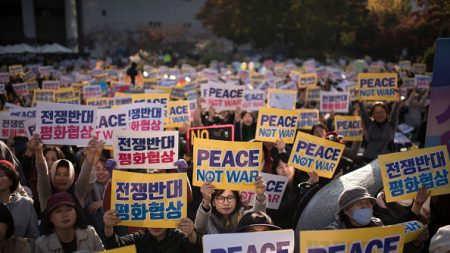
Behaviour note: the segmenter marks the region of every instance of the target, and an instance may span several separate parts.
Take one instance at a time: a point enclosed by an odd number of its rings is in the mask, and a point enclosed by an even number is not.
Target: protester
[[[65,192],[58,192],[51,196],[48,200],[42,222],[43,235],[36,240],[36,253],[46,253],[50,252],[53,253],[72,252],[81,250],[98,251],[103,251],[104,249],[103,245],[94,228],[87,225],[87,224],[83,217],[82,211],[76,205],[75,201],[69,193]]]
[[[31,249],[29,244],[28,244],[26,239],[20,237],[14,236],[14,220],[10,212],[7,207],[0,203],[0,252],[5,253],[14,253],[18,252],[23,253],[31,253]]]
[[[80,175],[75,183],[75,174],[73,165],[70,161],[63,159],[54,162],[49,172],[42,150],[43,145],[40,139],[39,135],[35,134],[32,139],[34,142],[35,149],[36,165],[38,172],[38,184],[39,198],[41,206],[41,210],[45,210],[47,201],[53,193],[60,192],[69,192],[74,198],[80,207],[84,207],[84,199],[88,188],[91,172],[93,165],[100,157],[103,146],[103,142],[97,142],[95,139],[89,140],[87,156],[83,163]]]
[[[431,240],[429,251],[431,253],[446,253],[450,252],[450,225],[446,225],[448,226],[441,227]]]
[[[368,163],[375,159],[380,155],[395,152],[394,137],[397,128],[399,117],[400,102],[396,102],[391,114],[389,116],[389,111],[386,105],[382,103],[378,103],[372,106],[369,114],[368,115],[365,103],[359,102],[361,115],[365,130],[364,140],[365,141],[363,158],[364,157]],[[370,119],[371,116],[374,120]]]
[[[103,219],[104,223],[105,247],[106,249],[110,249],[124,246],[132,244],[136,244],[136,249],[138,253],[176,253],[180,252],[195,253],[202,253],[201,238],[194,229],[193,221],[188,218],[181,219],[177,229],[157,228],[147,228],[143,231],[141,230],[132,234],[123,236],[119,236],[114,233],[113,226],[116,226],[120,222],[120,218],[116,216],[115,210],[108,210],[104,215]]]
[[[256,119],[253,113],[245,111],[242,111],[240,115],[240,119],[234,125],[234,129],[235,133],[234,138],[235,141],[249,141],[253,139],[254,139],[256,130]]]
[[[251,212],[247,213],[243,216],[239,222],[236,232],[259,232],[277,230],[281,230],[281,228],[273,224],[272,219],[265,212],[259,211],[254,211],[256,212]]]
[[[16,191],[19,184],[19,176],[13,164],[5,160],[0,160],[0,200],[10,211],[14,220],[14,235],[20,237],[27,238],[31,248],[34,250],[34,245],[36,240],[39,236],[38,223],[37,215],[33,206],[33,202],[30,198],[22,196]]]
[[[204,234],[231,233],[236,231],[240,219],[244,213],[244,209],[241,202],[239,194],[237,191],[223,190],[215,190],[214,185],[206,181],[201,187],[201,191],[203,198],[202,202],[197,211],[195,222],[195,228],[199,233]],[[256,196],[255,205],[252,211],[266,211],[267,201],[267,196],[265,192],[266,186],[264,181],[261,176],[257,176],[255,184],[256,190]]]
[[[379,227],[384,225],[380,219],[373,216],[373,208],[376,203],[376,199],[369,194],[367,190],[363,187],[359,186],[354,186],[343,191],[340,196],[338,201],[339,205],[339,208],[335,218],[337,219],[326,228],[329,229],[346,229],[351,228],[374,227]]]

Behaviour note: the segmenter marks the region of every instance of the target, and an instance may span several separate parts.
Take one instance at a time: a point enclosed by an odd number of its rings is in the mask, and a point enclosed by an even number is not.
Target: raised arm
[[[363,123],[366,128],[371,124],[371,121],[367,111],[367,109],[365,105],[362,101],[358,101],[358,102],[360,109],[360,113]]]
[[[395,101],[394,107],[391,113],[390,122],[389,122],[393,130],[395,131],[397,128],[399,120],[399,115],[401,104],[400,100],[399,102],[398,100],[396,103]]]
[[[84,203],[85,197],[89,189],[89,185],[92,169],[94,165],[99,159],[101,155],[104,146],[104,142],[98,141],[93,137],[89,142],[87,149],[87,156],[83,162],[78,180],[75,183],[75,193],[78,200],[80,204],[84,207]]]
[[[35,134],[30,141],[31,141],[34,148],[35,156],[35,163],[37,171],[37,189],[39,193],[39,199],[41,211],[44,212],[46,208],[47,201],[51,195],[51,184],[47,164],[43,152],[43,144],[39,135]]]

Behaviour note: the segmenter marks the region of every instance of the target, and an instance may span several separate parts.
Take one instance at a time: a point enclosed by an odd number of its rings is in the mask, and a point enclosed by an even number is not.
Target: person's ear
[[[352,215],[352,211],[348,208],[346,208],[343,210],[344,214],[345,214],[349,217],[353,216]]]

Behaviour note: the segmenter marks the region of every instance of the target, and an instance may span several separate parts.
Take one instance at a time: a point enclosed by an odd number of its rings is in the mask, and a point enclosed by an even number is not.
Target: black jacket
[[[168,229],[165,238],[161,241],[158,242],[147,230],[135,232],[135,233],[123,236],[114,235],[110,237],[106,237],[104,243],[106,249],[110,249],[135,244],[136,246],[137,253],[178,253],[182,252],[191,253],[201,253],[202,251],[201,237],[197,235],[198,239],[196,244],[191,244],[188,239],[180,230],[175,229]]]

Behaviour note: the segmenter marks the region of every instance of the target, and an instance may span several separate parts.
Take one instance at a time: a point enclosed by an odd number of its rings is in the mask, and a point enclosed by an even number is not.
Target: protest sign
[[[427,126],[426,131],[426,136],[425,147],[429,147],[441,145],[447,145],[447,151],[450,156],[450,131],[449,127],[450,121],[450,71],[448,70],[450,55],[450,38],[441,38],[436,41],[435,59],[433,67],[432,80],[433,80],[430,91],[430,95]]]
[[[81,104],[80,99],[80,97],[78,96],[70,98],[62,98],[57,102],[59,103],[70,104],[79,105]]]
[[[5,94],[5,84],[1,83],[0,84],[0,93],[1,95]]]
[[[184,88],[180,87],[172,87],[170,95],[170,98],[174,100],[180,100],[184,99],[185,95],[185,91]]]
[[[102,95],[101,86],[99,85],[86,85],[84,86],[83,87],[83,97],[84,99],[93,98],[100,98]]]
[[[111,191],[111,209],[116,210],[116,215],[122,220],[118,225],[138,227],[163,228],[175,228],[181,218],[187,217],[187,175],[183,173],[149,174],[126,172],[118,170],[114,170],[112,174]]]
[[[344,137],[344,141],[362,141],[363,135],[363,131],[361,117],[359,116],[343,116],[337,115],[334,117],[334,121],[335,131],[337,132]]]
[[[6,112],[0,112],[0,115],[4,115],[14,117],[19,117],[31,119],[35,119],[36,117],[36,111],[34,108],[16,107],[18,108],[13,108],[9,110]]]
[[[404,225],[396,225],[392,226],[388,226],[367,228],[360,228],[340,230],[305,231],[300,231],[300,252],[309,253],[329,253],[333,252],[352,253],[370,253],[375,252],[394,253],[403,252],[404,240]]]
[[[261,90],[245,90],[242,99],[242,105],[241,109],[244,111],[258,111],[260,107],[264,107],[265,105],[266,96],[265,95],[265,91]]]
[[[296,110],[298,114],[297,128],[305,130],[311,130],[313,126],[318,124],[319,122],[319,110],[315,109],[299,109],[297,110]]]
[[[305,88],[308,86],[316,86],[318,78],[316,73],[302,73],[299,78],[298,81],[298,87],[301,88]]]
[[[400,61],[399,63],[399,67],[400,71],[404,70],[411,71],[411,61],[407,60],[403,60],[405,61]]]
[[[117,109],[98,109],[97,111],[96,124],[96,128],[93,133],[97,140],[105,141],[105,145],[109,146],[113,145],[113,133],[115,129],[127,129],[129,124],[129,118],[128,120],[127,110],[124,108],[119,108]]]
[[[0,82],[4,83],[8,83],[10,79],[9,78],[9,73],[7,72],[0,72]]]
[[[128,116],[129,120],[129,129],[136,131],[164,131],[164,109],[161,104],[141,103],[135,103],[126,106]]]
[[[264,253],[269,252],[290,253],[294,252],[294,230],[276,230],[278,231],[255,232],[239,233],[217,234],[208,234],[203,236],[203,253],[239,253],[243,252],[250,253]]]
[[[314,85],[315,86],[308,86],[306,89],[306,101],[311,102],[309,101],[314,101],[319,102],[320,100],[320,98],[321,88]]]
[[[15,83],[13,84],[12,85],[14,90],[17,95],[22,96],[27,96],[29,95],[29,91],[27,83]]]
[[[325,112],[348,113],[349,109],[350,102],[349,93],[347,92],[339,92],[335,91],[333,92],[321,91],[320,94],[320,112]]]
[[[403,79],[402,80],[402,88],[412,89],[413,88],[417,85],[414,84],[416,83],[415,78],[405,78]]]
[[[425,228],[424,224],[422,222],[413,220],[414,221],[410,221],[402,223],[400,224],[404,224],[405,228],[405,244],[413,241],[417,239],[424,230]]]
[[[267,208],[272,209],[278,210],[286,187],[288,182],[288,178],[283,176],[265,173],[261,173],[262,178],[265,180],[267,186],[266,191],[268,198]],[[256,197],[256,191],[240,191],[240,197],[242,201],[249,201],[250,206],[254,206]]]
[[[234,125],[230,124],[226,125],[215,125],[211,126],[199,127],[188,128],[186,137],[187,143],[187,148],[189,153],[193,148],[193,140],[196,138],[216,140],[230,141],[234,141]]]
[[[35,76],[33,72],[30,70],[26,72],[25,71],[23,78],[22,77],[23,81],[27,82],[30,81],[35,80]]]
[[[15,117],[3,115],[1,115],[0,120],[1,131],[0,134],[0,139],[8,139],[9,137],[22,136],[26,136],[23,122],[29,118],[17,117]]]
[[[242,107],[242,99],[244,92],[244,86],[239,86],[227,84],[208,83],[201,85],[201,93],[203,98],[205,98],[207,108],[214,107],[216,112],[220,112],[230,110],[234,110],[238,107]]]
[[[205,182],[211,182],[217,189],[238,190],[255,190],[255,185],[256,179],[262,167],[262,143],[258,142],[235,142],[212,140],[208,140],[195,137],[194,142],[193,161],[194,165],[193,182],[193,186],[200,186]]]
[[[58,81],[54,81],[51,80],[47,81],[43,81],[42,84],[42,89],[45,90],[55,90],[55,91],[59,89],[60,87],[60,82]]]
[[[8,69],[9,75],[15,77],[18,75],[22,74],[23,72],[23,66],[21,65],[11,65],[13,66],[9,66]]]
[[[197,90],[193,90],[191,91],[187,91],[185,92],[185,96],[187,100],[194,100],[198,99],[198,94]]]
[[[267,103],[269,107],[274,108],[289,110],[295,109],[295,105],[297,96],[297,91],[288,90],[270,89],[268,91],[268,99]]]
[[[308,134],[298,131],[288,163],[296,168],[308,172],[315,170],[320,177],[332,178],[333,175],[341,158],[345,146],[341,144]]]
[[[189,126],[190,125],[191,117],[190,107],[190,103],[191,102],[183,100],[185,101],[169,101],[168,108],[168,114],[167,121],[165,125],[166,128],[174,128],[178,127]]]
[[[414,80],[414,86],[417,88],[424,89],[428,89],[430,88],[430,84],[432,80],[432,77],[427,75],[415,75]]]
[[[34,81],[29,81],[28,83],[27,81],[28,89],[29,91],[33,91],[39,89],[40,89],[39,86],[38,82]]]
[[[109,108],[113,106],[114,104],[113,98],[109,97],[94,97],[90,98],[87,98],[85,101],[86,105],[93,106],[95,106],[99,108]]]
[[[127,104],[131,104],[132,102],[132,97],[130,96],[126,96],[128,97],[114,97],[113,100],[113,105],[115,106],[119,106]]]
[[[43,144],[75,145],[80,146],[86,146],[92,137],[91,133],[95,129],[96,117],[96,108],[91,106],[51,103],[38,103],[36,110],[36,133],[40,133]]]
[[[394,101],[398,100],[397,83],[397,73],[359,73],[358,78],[359,100],[389,100]]]
[[[150,169],[172,169],[176,167],[174,163],[178,158],[178,131],[171,131],[137,132],[115,128],[113,132],[113,143],[114,157],[117,162],[118,169],[137,169],[141,168]]]
[[[30,140],[35,132],[36,126],[36,120],[34,119],[26,119],[28,120],[24,120],[23,123],[25,134],[29,140]]]
[[[39,102],[56,102],[55,97],[55,91],[53,90],[34,90],[33,99],[33,106],[34,106]]]
[[[281,138],[285,143],[290,144],[294,142],[295,135],[297,126],[298,116],[298,112],[294,110],[288,110],[276,109],[265,107],[260,107],[258,115],[257,126],[256,132],[255,139],[260,141],[275,142]]]
[[[136,253],[136,248],[135,244],[133,244],[128,246],[112,249],[103,251],[99,251],[96,253]]]
[[[449,169],[449,158],[445,145],[433,147],[383,155],[378,156],[379,160],[381,173],[387,202],[391,202],[401,200],[411,199],[415,197],[420,187],[423,187],[431,191],[431,195],[440,195],[450,193],[449,180],[450,180]]]
[[[39,66],[38,68],[38,72],[41,77],[46,77],[50,76],[52,68],[51,66]]]
[[[60,102],[60,100],[65,99],[74,98],[75,96],[75,92],[73,88],[66,87],[64,88],[59,88],[55,93],[55,98],[57,102]]]
[[[416,74],[424,74],[426,71],[427,65],[425,64],[420,63],[417,63],[413,64],[412,68],[412,72]]]

